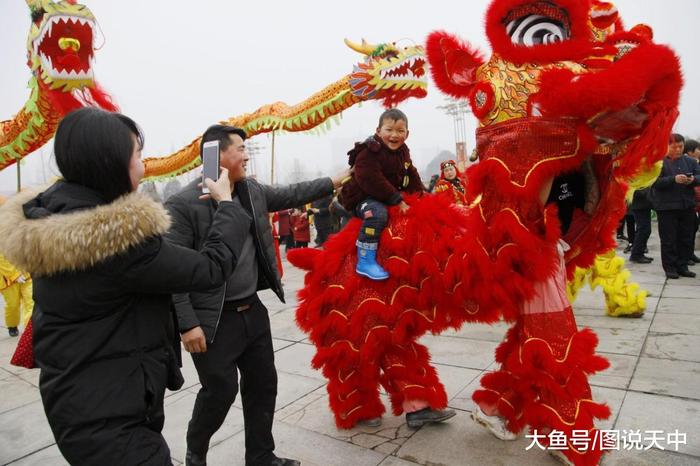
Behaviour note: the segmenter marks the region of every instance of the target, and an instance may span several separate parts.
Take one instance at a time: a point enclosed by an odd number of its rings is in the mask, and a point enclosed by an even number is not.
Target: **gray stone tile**
[[[685,279],[684,282],[693,280],[693,284],[669,284],[667,283],[662,292],[662,298],[700,298],[700,281],[697,279]]]
[[[678,431],[686,434],[687,445],[680,445],[678,452],[685,455],[700,457],[700,438],[697,434],[698,428],[698,413],[700,413],[700,401],[686,400],[665,396],[642,393],[628,392],[626,396],[614,428],[620,431],[639,430],[643,433],[653,430],[661,430],[666,434]],[[619,464],[637,464],[629,462]]]
[[[55,443],[53,435],[47,422],[41,401],[37,401],[0,414],[0,452],[0,464],[5,464],[38,451]]]
[[[378,466],[414,466],[420,464],[413,462],[398,458],[395,456],[387,456]]]
[[[458,330],[448,330],[440,334],[442,336],[464,338],[478,340],[485,340],[500,343],[503,339],[506,332],[511,325],[505,322],[499,322],[494,324],[474,324],[466,323]]]
[[[315,353],[315,347],[311,345],[296,343],[285,348],[275,353],[275,365],[278,370],[307,377],[325,382],[325,379],[320,370],[316,370],[311,367],[311,361]]]
[[[326,384],[300,398],[286,406],[277,410],[275,416],[275,420],[283,420],[287,417],[305,408],[312,403],[320,398],[324,398],[327,400],[327,393]]]
[[[0,392],[2,396],[0,399],[0,414],[30,403],[35,402],[41,399],[40,394],[38,389],[20,378],[15,376],[7,379],[0,380]]]
[[[700,363],[700,335],[693,335],[666,333],[649,333],[644,348],[642,355],[656,358],[680,360],[696,362]]]
[[[697,399],[700,399],[700,363],[641,357],[629,387],[632,390]]]
[[[453,398],[477,377],[481,374],[481,370],[468,369],[440,364],[435,364],[434,366],[437,370],[439,379],[444,385],[447,395],[448,400]]]
[[[436,363],[475,369],[483,369],[489,366],[494,359],[494,352],[498,343],[489,341],[447,337],[426,335],[419,341],[427,346],[431,354],[432,361]]]
[[[273,338],[294,341],[299,341],[307,337],[307,335],[303,331],[298,328],[294,319],[294,311],[289,309],[270,316],[271,331]]]
[[[475,404],[472,400],[472,395],[474,391],[481,388],[480,381],[484,374],[485,374],[491,371],[483,371],[475,377],[469,384],[449,401],[449,406],[456,409],[472,412],[475,408]]]
[[[39,383],[40,371],[39,369],[33,369],[31,370],[23,371],[17,376],[26,382],[37,388],[39,387]]]
[[[62,456],[58,448],[55,444],[38,451],[15,462],[10,463],[13,466],[68,466],[67,462]]]
[[[659,302],[657,310],[659,314],[664,313],[684,314],[695,315],[699,314],[698,308],[700,305],[698,298],[690,298],[684,297],[680,298],[662,297]]]
[[[621,410],[622,403],[626,394],[625,390],[616,389],[593,386],[591,387],[592,395],[592,399],[597,402],[607,404],[611,410],[611,414],[609,418],[605,420],[596,420],[595,426],[600,429],[613,429],[614,423]]]
[[[283,340],[275,338],[272,339],[273,343],[273,350],[276,352],[287,347],[295,343],[293,341]]]
[[[301,428],[294,426],[290,426],[283,422],[275,422],[273,429],[276,448],[275,452],[277,456],[297,459],[305,466],[346,466],[350,463],[354,466],[376,466],[384,460],[386,454],[364,448]],[[207,459],[210,466],[232,466],[243,465],[244,447],[244,438],[243,433],[239,433],[216,446],[211,449]]]
[[[638,357],[634,356],[608,353],[597,353],[610,361],[610,367],[603,371],[593,375],[588,379],[591,385],[611,388],[626,389],[630,383]]]
[[[325,381],[314,379],[299,375],[293,374],[278,370],[278,392],[276,400],[276,411],[282,409],[308,394],[325,385]],[[242,409],[242,399],[239,393],[234,404],[234,405]]]
[[[535,448],[525,451],[531,441],[524,438],[514,441],[506,442],[498,439],[489,432],[471,420],[468,413],[458,411],[458,415],[446,423],[439,425],[429,425],[422,428],[402,445],[396,456],[402,459],[420,464],[452,466],[494,466],[498,465],[541,466],[554,466],[560,464],[544,451]]]
[[[599,338],[599,343],[597,348],[597,352],[623,354],[636,356],[640,354],[646,335],[646,331],[641,329],[624,329],[596,328],[595,331]]]
[[[187,426],[191,416],[196,395],[186,391],[169,398],[165,407],[165,424],[163,430],[163,434],[170,448],[172,457],[180,460],[184,457],[186,449],[186,436]],[[243,430],[243,417],[242,410],[234,406],[231,408],[223,425],[212,438],[211,445],[215,445],[239,432]]]
[[[353,443],[353,438],[357,436],[363,440],[362,434],[376,435],[388,439],[401,437],[405,426],[404,416],[392,416],[390,402],[386,396],[380,396],[387,410],[383,417],[381,427],[370,427],[358,426],[352,429],[340,429],[336,427],[334,417],[328,405],[327,394],[308,404],[303,408],[292,413],[281,419],[284,423],[331,437],[343,441]]]
[[[675,333],[700,335],[700,305],[698,305],[697,314],[686,314],[660,313],[656,315],[650,329],[651,332],[668,333]],[[695,303],[700,304],[700,299]]]
[[[652,319],[648,313],[639,318],[633,318],[613,317],[605,315],[595,316],[590,316],[586,315],[576,316],[576,322],[579,328],[588,327],[595,329],[604,328],[619,330],[640,330],[644,331],[648,330],[652,322]]]

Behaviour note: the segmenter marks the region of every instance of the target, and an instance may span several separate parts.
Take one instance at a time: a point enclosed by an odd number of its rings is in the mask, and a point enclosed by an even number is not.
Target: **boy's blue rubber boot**
[[[377,244],[357,242],[357,259],[356,273],[357,273],[370,279],[379,281],[389,278],[389,273],[378,264],[376,260],[377,249]]]

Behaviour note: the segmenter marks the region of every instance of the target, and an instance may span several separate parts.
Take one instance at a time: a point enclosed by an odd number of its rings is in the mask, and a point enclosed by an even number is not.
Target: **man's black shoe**
[[[632,249],[632,245],[629,245],[624,248],[623,253],[630,253]]]
[[[643,257],[648,260],[651,261],[655,260],[654,259],[654,258],[644,255]]]
[[[695,266],[696,264],[696,262],[694,260],[690,259],[687,264],[689,266]]]
[[[195,453],[188,449],[186,453],[185,460],[185,466],[206,466],[206,453],[202,455]]]
[[[645,264],[651,263],[653,259],[645,256],[640,256],[642,257],[630,257],[629,261],[634,263]]]
[[[696,256],[698,255],[693,254],[691,258],[691,260],[692,260],[697,263],[700,263],[700,257]]]
[[[268,466],[299,466],[301,465],[300,461],[286,458],[281,458],[275,457],[275,459],[270,462]]]
[[[406,421],[409,428],[417,429],[427,423],[433,423],[445,421],[456,415],[455,410],[433,410],[430,408],[424,408],[424,409],[414,412],[406,414]]]
[[[16,327],[8,327],[9,336],[13,337],[17,337],[19,334],[18,328]]]
[[[694,272],[692,272],[687,269],[683,269],[678,272],[678,275],[683,277],[694,278],[696,277],[696,273]]]
[[[679,274],[676,272],[670,271],[672,272],[666,272],[666,277],[669,279],[677,279],[679,278]]]

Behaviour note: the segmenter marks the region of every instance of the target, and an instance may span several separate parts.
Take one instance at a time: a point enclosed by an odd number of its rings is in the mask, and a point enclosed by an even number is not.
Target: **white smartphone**
[[[217,181],[219,177],[220,169],[220,164],[219,141],[210,141],[203,144],[202,155],[202,163],[203,167],[202,174],[202,192],[206,194],[210,192],[208,188],[203,181],[207,178]]]

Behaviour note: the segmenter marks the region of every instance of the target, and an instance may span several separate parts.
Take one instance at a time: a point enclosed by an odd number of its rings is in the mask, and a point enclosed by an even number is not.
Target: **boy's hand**
[[[409,209],[411,207],[402,200],[398,205],[402,214],[403,213],[405,214]]]

